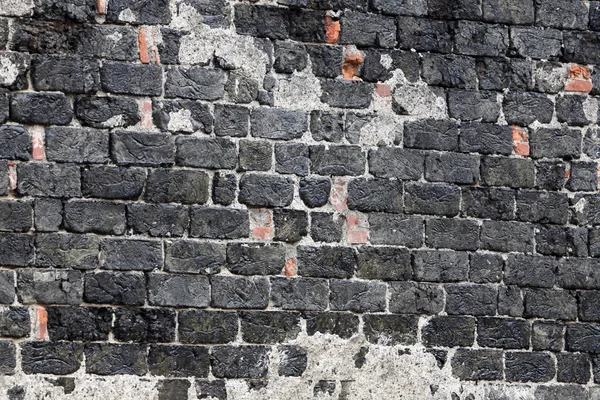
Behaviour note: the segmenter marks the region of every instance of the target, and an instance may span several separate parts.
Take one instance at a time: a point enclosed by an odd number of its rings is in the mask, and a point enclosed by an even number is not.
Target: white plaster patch
[[[595,123],[597,122],[598,118],[598,102],[596,98],[588,96],[584,102],[583,105],[583,110],[586,117],[590,122]]]
[[[409,115],[417,115],[421,117],[428,118],[443,119],[448,118],[446,103],[446,99],[442,96],[437,96],[426,84],[398,84],[396,87],[392,96],[395,102]]]
[[[380,63],[384,68],[389,69],[390,69],[393,63],[393,61],[392,57],[388,54],[382,54],[380,59]]]
[[[25,16],[32,15],[34,4],[33,0],[0,0],[0,15],[5,16]]]
[[[389,145],[393,145],[397,137],[401,137],[402,131],[402,124],[399,117],[393,114],[387,113],[378,113],[367,123],[360,129],[360,139],[359,143],[364,146],[374,146],[382,144]]]
[[[20,71],[19,67],[9,55],[10,54],[2,54],[0,57],[0,82],[1,84],[10,86],[14,83],[18,76]]]
[[[122,115],[115,115],[103,122],[102,125],[104,127],[119,127],[124,125],[124,116]]]
[[[319,110],[329,109],[329,106],[321,102],[320,98],[322,93],[320,82],[318,78],[310,71],[304,70],[305,71],[295,73],[289,77],[282,78],[278,79],[274,92],[274,105],[277,107],[295,109]]]
[[[168,131],[189,132],[194,132],[194,129],[191,117],[191,111],[186,109],[181,109],[177,111],[169,113]]]
[[[135,14],[133,12],[130,8],[127,8],[120,12],[118,19],[121,21],[128,22],[135,22],[136,20]]]

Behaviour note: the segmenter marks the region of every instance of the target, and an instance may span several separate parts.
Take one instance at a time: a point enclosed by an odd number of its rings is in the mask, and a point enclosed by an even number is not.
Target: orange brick
[[[573,80],[569,80],[565,85],[564,89],[565,91],[576,92],[589,93],[592,89],[593,86],[591,81],[581,80],[575,79]]]
[[[107,6],[108,0],[97,0],[96,5],[96,13],[100,15],[105,15],[107,12]]]
[[[522,156],[529,156],[530,152],[530,148],[527,133],[521,128],[513,125],[512,130],[512,136],[514,148],[515,153]]]
[[[36,337],[41,340],[47,339],[47,331],[48,315],[46,310],[42,307],[38,307],[36,310]]]
[[[150,63],[151,59],[151,54],[148,45],[150,41],[150,37],[151,33],[149,32],[150,28],[140,27],[138,35],[139,53],[139,58],[142,63]]]
[[[258,240],[268,241],[273,239],[274,233],[272,214],[272,211],[268,209],[250,208],[249,211],[250,222],[251,232],[251,237]]]
[[[368,243],[368,230],[360,229],[362,230],[354,230],[347,232],[347,237],[348,243],[353,244],[364,244]]]
[[[45,141],[45,132],[43,127],[37,126],[29,129],[31,135],[32,143],[32,159],[37,160],[46,160],[44,143]]]
[[[9,191],[13,191],[17,189],[17,180],[16,163],[11,161],[8,162],[9,170]]]
[[[587,67],[578,65],[571,65],[570,68],[569,73],[569,77],[573,79],[589,80],[591,76],[590,70]]]
[[[272,240],[274,235],[273,229],[272,227],[262,226],[257,226],[252,229],[252,237],[256,239],[265,241]]]
[[[364,57],[363,53],[356,49],[349,46],[346,48],[346,52],[344,62],[342,66],[342,73],[345,79],[350,80],[357,80],[361,79],[356,76],[359,66],[364,62]]]
[[[390,97],[391,95],[391,85],[387,84],[382,84],[378,83],[377,85],[376,83],[376,93],[381,97]]]
[[[327,44],[337,44],[339,39],[339,35],[341,28],[340,21],[335,21],[330,17],[325,17],[326,39]]]
[[[285,275],[288,277],[296,276],[297,274],[297,260],[294,258],[288,258],[287,260],[286,258],[285,269]]]
[[[139,105],[140,112],[141,118],[140,122],[140,126],[146,128],[153,128],[152,107],[152,100],[142,100]]]
[[[347,180],[344,178],[335,178],[334,181],[330,198],[330,203],[336,210],[340,211],[347,210]]]

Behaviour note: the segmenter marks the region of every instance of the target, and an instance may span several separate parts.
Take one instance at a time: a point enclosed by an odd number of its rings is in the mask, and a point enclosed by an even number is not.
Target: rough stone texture
[[[600,312],[600,198],[598,190],[600,62],[600,3],[580,0],[279,0],[240,2],[229,0],[73,0],[0,0],[0,347],[1,399],[256,399],[316,398],[363,399],[595,399],[600,393],[591,383],[600,381]]]

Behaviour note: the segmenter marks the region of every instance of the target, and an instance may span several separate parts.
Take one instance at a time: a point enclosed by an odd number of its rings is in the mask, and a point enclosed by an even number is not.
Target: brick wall
[[[600,399],[600,231],[600,196],[598,192],[600,61],[600,2],[571,0],[139,0],[0,0],[0,399],[288,399]]]

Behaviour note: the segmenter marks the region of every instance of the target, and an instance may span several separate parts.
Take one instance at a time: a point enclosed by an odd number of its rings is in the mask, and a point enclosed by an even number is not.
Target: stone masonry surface
[[[600,400],[600,125],[600,1],[573,0],[0,0],[0,400],[69,399],[131,399],[180,400],[297,399]]]

